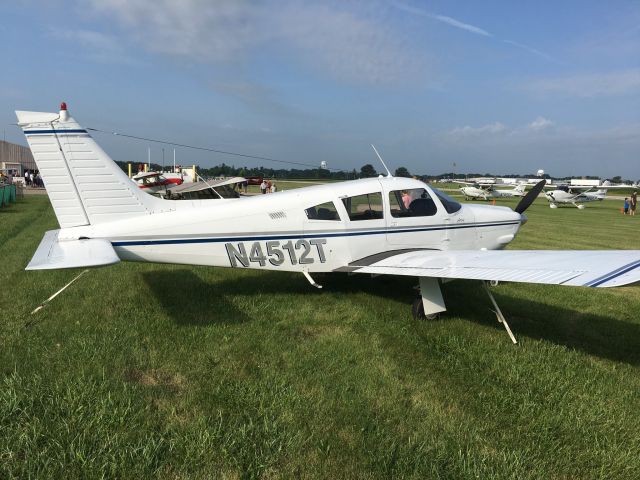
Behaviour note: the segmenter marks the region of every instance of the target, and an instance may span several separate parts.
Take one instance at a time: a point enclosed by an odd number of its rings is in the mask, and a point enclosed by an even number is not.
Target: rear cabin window
[[[396,218],[434,216],[437,212],[437,206],[429,194],[425,189],[411,189],[409,190],[398,190],[389,192],[389,198],[391,215]]]
[[[332,202],[326,202],[321,204],[311,207],[305,210],[308,219],[313,220],[321,220],[336,221],[340,221],[340,218],[334,203]]]
[[[342,200],[351,221],[355,221],[381,219],[383,218],[383,211],[382,194],[378,192],[345,198]]]

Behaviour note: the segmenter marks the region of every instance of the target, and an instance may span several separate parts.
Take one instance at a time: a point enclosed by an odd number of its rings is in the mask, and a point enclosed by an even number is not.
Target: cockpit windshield
[[[454,199],[448,195],[434,187],[430,187],[435,195],[439,198],[445,209],[449,214],[454,213],[458,211],[462,208],[462,205]]]

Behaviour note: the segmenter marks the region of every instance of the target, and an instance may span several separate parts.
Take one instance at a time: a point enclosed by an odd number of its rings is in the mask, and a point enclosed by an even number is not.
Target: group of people
[[[33,171],[26,170],[24,173],[25,184],[28,186],[35,187],[43,188],[44,184],[41,176],[38,170]]]
[[[275,193],[277,190],[276,184],[271,182],[270,180],[263,180],[261,184],[260,185],[260,190],[262,194],[271,193]]]
[[[637,204],[637,191],[634,191],[631,196],[630,198],[626,197],[625,196],[624,205],[624,214],[634,216],[636,212]]]

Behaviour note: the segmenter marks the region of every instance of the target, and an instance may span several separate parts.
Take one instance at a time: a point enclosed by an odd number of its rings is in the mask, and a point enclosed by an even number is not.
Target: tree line
[[[248,177],[256,176],[266,178],[303,179],[347,180],[376,177],[381,174],[386,175],[386,172],[378,172],[372,164],[364,164],[359,171],[353,169],[349,171],[345,170],[331,170],[319,168],[299,169],[294,168],[290,169],[281,168],[277,169],[262,166],[256,167],[249,167],[245,166],[239,167],[223,163],[209,168],[198,167],[198,174],[204,178],[219,177],[231,177],[235,176]],[[405,167],[397,167],[394,172],[395,177],[415,177],[425,181],[434,181],[442,179],[463,179],[467,177],[483,177],[533,178],[537,175],[533,173],[523,175],[519,174],[498,175],[491,173],[470,172],[466,173],[445,172],[437,175],[413,174]],[[633,181],[624,179],[620,176],[615,176],[610,180],[615,183],[633,183]],[[116,161],[126,174],[128,171],[128,162]],[[151,162],[150,171],[162,171],[162,166]],[[585,179],[600,179],[596,176],[573,176],[568,178]],[[133,172],[137,173],[138,164],[133,162],[132,167]],[[550,179],[551,175],[545,174],[541,178]]]

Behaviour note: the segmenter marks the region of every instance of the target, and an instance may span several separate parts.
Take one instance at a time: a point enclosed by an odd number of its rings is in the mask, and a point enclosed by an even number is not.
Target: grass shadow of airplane
[[[238,277],[210,283],[187,268],[171,271],[144,272],[144,279],[164,308],[180,325],[204,325],[218,323],[242,323],[252,320],[251,316],[226,298],[225,294],[253,296],[257,293],[269,295],[321,295],[325,292],[365,293],[407,304],[405,315],[409,313],[409,305],[415,296],[411,287],[416,283],[414,278],[388,276],[372,278],[366,274],[352,277],[342,273],[317,275],[316,281],[324,286],[323,290],[313,288],[299,275],[292,273],[244,271],[238,273]],[[603,315],[589,314],[536,301],[513,297],[498,288],[493,291],[516,336],[543,340],[582,351],[588,354],[634,365],[640,364],[640,325],[623,321]],[[502,330],[491,310],[492,306],[477,281],[457,281],[443,285],[445,299],[466,298],[465,302],[450,302],[449,312],[438,321],[446,321],[447,316],[456,317]],[[368,307],[366,299],[352,299]]]

